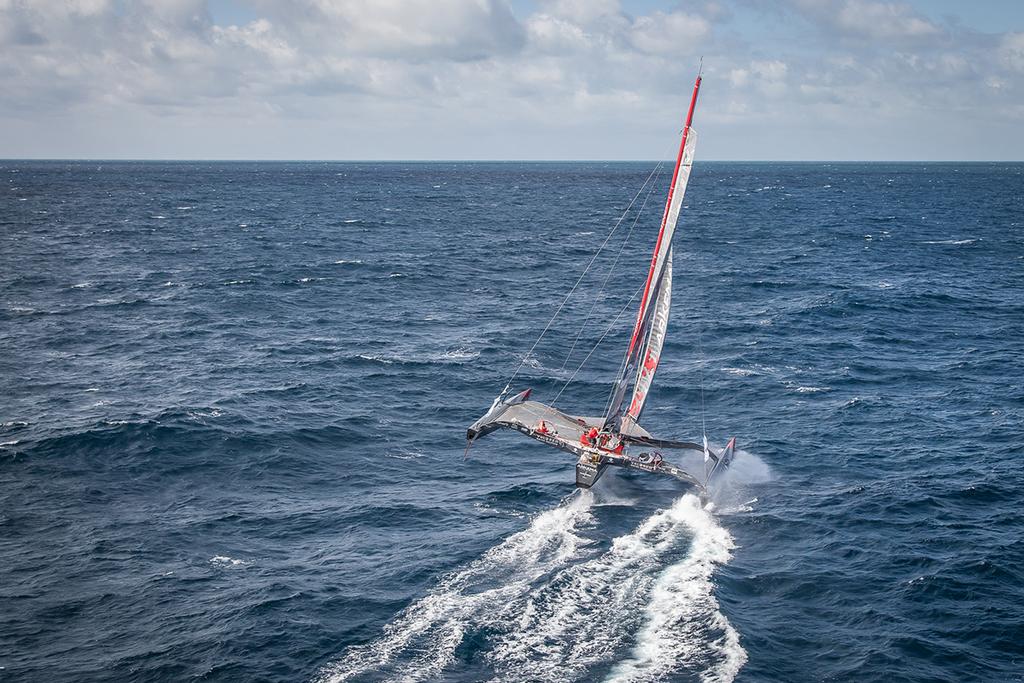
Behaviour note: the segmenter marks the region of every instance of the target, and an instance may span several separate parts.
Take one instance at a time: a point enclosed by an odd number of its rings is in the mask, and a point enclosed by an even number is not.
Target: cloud
[[[427,156],[658,156],[671,146],[700,55],[705,57],[706,82],[699,116],[703,136],[717,156],[819,156],[820,144],[800,143],[814,132],[851,156],[859,153],[858,139],[881,139],[902,126],[949,127],[974,117],[993,127],[1019,125],[1024,103],[1024,33],[982,34],[924,15],[909,3],[865,0],[739,0],[636,7],[613,0],[542,0],[518,15],[500,0],[233,0],[247,9],[242,20],[216,22],[205,0],[0,0],[0,89],[0,156],[50,144],[53,129],[84,130],[79,145],[110,139],[131,126],[155,133],[154,147],[202,157],[233,135],[252,135],[234,147],[262,157],[273,131],[301,149],[332,156],[405,155],[416,145]],[[789,125],[789,140],[755,132]],[[330,137],[332,148],[304,141],[315,134]],[[993,135],[992,149],[1007,149]]]
[[[917,38],[938,36],[943,32],[938,26],[915,12],[911,6],[905,3],[879,2],[872,0],[794,0],[794,6],[818,23],[829,27],[844,36],[876,38]]]
[[[371,3],[360,0],[294,0],[288,3],[261,2],[257,5],[276,21],[283,33],[296,43],[307,44],[312,40],[316,51],[381,57],[452,60],[474,60],[517,51],[523,45],[524,31],[507,6],[496,0],[375,0]]]
[[[665,13],[657,11],[650,15],[637,18],[631,28],[631,42],[637,49],[646,53],[669,56],[695,53],[701,42],[711,33],[711,26],[708,20],[700,16],[677,12]]]
[[[1009,33],[1003,36],[999,48],[999,52],[1001,60],[1006,67],[1014,71],[1020,72],[1024,72],[1024,33]]]

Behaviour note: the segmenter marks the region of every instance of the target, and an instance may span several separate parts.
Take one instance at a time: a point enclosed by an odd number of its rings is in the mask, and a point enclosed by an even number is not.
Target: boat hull
[[[576,465],[576,485],[581,488],[589,488],[596,484],[609,466],[607,462],[591,462],[589,458],[585,459],[581,458]]]

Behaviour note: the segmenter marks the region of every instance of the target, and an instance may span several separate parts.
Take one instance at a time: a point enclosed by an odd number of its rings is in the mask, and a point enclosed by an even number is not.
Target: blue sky
[[[705,80],[696,120],[699,159],[906,160],[1024,160],[1024,1],[712,0],[669,2],[650,0],[223,0],[0,0],[0,157],[271,159],[651,159],[671,156],[699,59],[703,55]]]

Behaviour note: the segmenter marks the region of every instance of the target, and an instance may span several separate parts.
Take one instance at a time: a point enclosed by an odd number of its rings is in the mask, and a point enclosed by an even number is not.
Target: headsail
[[[630,405],[623,419],[622,430],[626,431],[638,422],[659,363],[666,335],[671,305],[672,287],[672,250],[670,249],[667,257],[665,270],[654,307],[654,313],[644,347],[643,360],[638,369]]]
[[[629,411],[629,419],[635,422],[641,411],[659,358],[668,316],[668,310],[671,294],[665,291],[671,289],[671,245],[692,165],[696,138],[691,125],[701,80],[699,75],[696,80],[682,136],[661,226],[634,329],[620,373],[614,385],[611,401],[605,418],[604,429],[617,432],[622,428],[622,406],[628,386],[627,380],[641,358],[645,359],[638,372],[633,398]],[[648,363],[650,340],[657,338],[658,346],[653,357],[653,367],[645,377],[644,366]],[[661,333],[655,334],[657,312],[659,308],[664,308]],[[638,402],[638,391],[642,391]]]

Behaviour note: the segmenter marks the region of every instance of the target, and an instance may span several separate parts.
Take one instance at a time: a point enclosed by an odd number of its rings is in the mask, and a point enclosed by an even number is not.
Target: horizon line
[[[461,158],[457,159],[427,159],[423,158],[407,159],[393,158],[375,159],[279,158],[247,158],[121,157],[0,157],[0,163],[21,162],[170,162],[197,163],[655,163],[667,161],[672,159],[488,159]],[[706,159],[693,161],[697,163],[851,163],[857,164],[872,163],[952,163],[975,164],[1005,163],[1014,164],[1024,163],[1023,159],[832,159]]]

